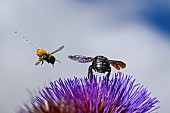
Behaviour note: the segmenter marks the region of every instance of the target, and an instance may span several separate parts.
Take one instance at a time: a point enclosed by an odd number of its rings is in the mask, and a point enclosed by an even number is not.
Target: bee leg
[[[58,60],[54,60],[57,61],[60,63],[62,62]]]
[[[108,74],[106,75],[110,76],[111,70],[111,66],[108,70]]]
[[[92,84],[93,73],[92,68],[93,70],[92,65],[90,65],[88,71],[88,78]]]
[[[44,62],[45,61],[41,60],[42,61],[41,65],[44,63]]]
[[[41,61],[42,62],[41,65],[43,64],[43,57],[39,57],[39,61]]]
[[[109,78],[111,71],[111,67],[109,67],[107,71],[107,74],[104,76],[103,77],[104,82],[106,86],[107,90],[109,90]]]
[[[111,71],[111,66],[108,70],[108,72],[106,76],[104,78],[106,85],[109,80],[109,78]]]

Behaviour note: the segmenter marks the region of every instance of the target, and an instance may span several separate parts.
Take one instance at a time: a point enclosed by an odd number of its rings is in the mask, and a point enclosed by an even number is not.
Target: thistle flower
[[[108,75],[105,77],[101,77],[97,78],[97,76],[93,76],[92,84],[87,78],[83,78],[85,79],[75,77],[74,79],[63,79],[65,80],[60,79],[56,81],[50,83],[50,87],[44,87],[40,93],[40,96],[36,96],[35,98],[31,100],[32,102],[32,107],[28,107],[26,104],[26,109],[22,108],[18,113],[149,113],[159,108],[154,105],[160,101],[155,98],[151,98],[150,96],[151,92],[150,94],[148,91],[144,86],[140,86],[140,84],[135,84],[135,79],[132,79],[132,76],[124,75],[123,73],[119,72],[118,71],[110,80]]]

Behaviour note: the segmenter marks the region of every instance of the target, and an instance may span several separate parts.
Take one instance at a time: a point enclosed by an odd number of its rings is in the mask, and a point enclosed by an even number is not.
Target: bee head
[[[42,49],[38,49],[37,52],[37,56],[41,57],[46,54],[48,53],[46,51]]]

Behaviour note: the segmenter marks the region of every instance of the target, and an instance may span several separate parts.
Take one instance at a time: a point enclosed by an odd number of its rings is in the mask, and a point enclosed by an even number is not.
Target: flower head
[[[144,86],[140,86],[140,84],[135,84],[135,79],[132,79],[132,77],[127,75],[126,76],[120,72],[117,72],[110,80],[108,75],[105,77],[101,77],[97,78],[97,76],[93,76],[92,84],[87,78],[81,79],[83,78],[65,79],[64,80],[60,79],[58,80],[50,83],[50,87],[45,87],[40,93],[41,96],[36,96],[35,99],[32,99],[32,103],[33,107],[30,107],[26,106],[27,109],[22,109],[18,112],[21,113],[142,113],[151,112],[160,107],[154,107],[156,103],[160,102],[155,98],[151,98],[150,96],[151,92],[150,94],[148,91]]]

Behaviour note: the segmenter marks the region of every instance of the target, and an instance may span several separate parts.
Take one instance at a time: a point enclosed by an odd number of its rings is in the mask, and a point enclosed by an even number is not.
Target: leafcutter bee
[[[78,55],[71,55],[67,57],[74,61],[77,61],[79,63],[86,63],[91,62],[93,63],[89,66],[88,71],[88,77],[91,83],[92,81],[93,75],[93,71],[91,70],[97,71],[95,72],[103,73],[108,72],[109,75],[111,71],[111,69],[110,65],[114,67],[117,70],[123,69],[127,66],[126,65],[124,62],[115,60],[108,60],[106,57],[102,56],[97,56],[93,58],[94,57],[89,57]]]
[[[41,63],[41,66],[44,62],[44,60],[49,63],[50,63],[54,66],[55,61],[56,61],[60,62],[61,63],[59,60],[55,60],[57,59],[52,55],[55,53],[63,49],[65,47],[63,46],[60,47],[56,50],[52,52],[51,53],[46,51],[42,49],[37,49],[37,55],[39,58],[38,62],[35,63],[36,66]]]

